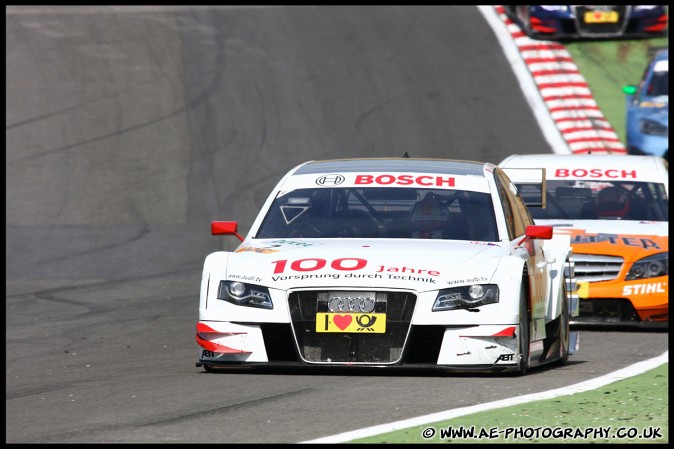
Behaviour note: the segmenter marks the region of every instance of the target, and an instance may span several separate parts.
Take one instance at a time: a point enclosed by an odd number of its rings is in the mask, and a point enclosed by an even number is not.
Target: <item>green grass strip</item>
[[[668,443],[668,364],[664,364],[643,374],[610,384],[595,390],[547,400],[543,400],[471,415],[351,441],[350,443],[450,443],[482,444],[495,443],[560,443]],[[477,438],[456,438],[456,432],[472,430]],[[434,434],[431,438],[422,438],[423,431]],[[455,433],[454,437],[446,434],[450,426]],[[550,434],[551,438],[543,438],[546,433]],[[505,438],[505,432],[509,432],[509,438]],[[481,431],[483,436],[477,439]]]

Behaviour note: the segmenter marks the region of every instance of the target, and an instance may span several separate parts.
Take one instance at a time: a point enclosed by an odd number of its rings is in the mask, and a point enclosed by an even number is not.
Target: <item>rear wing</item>
[[[502,168],[508,177],[517,188],[519,194],[527,207],[537,207],[546,208],[546,168]]]

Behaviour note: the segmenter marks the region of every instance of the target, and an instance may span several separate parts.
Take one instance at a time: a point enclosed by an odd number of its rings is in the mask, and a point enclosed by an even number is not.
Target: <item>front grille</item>
[[[617,22],[605,23],[587,23],[584,19],[586,12],[590,12],[596,9],[596,6],[573,6],[575,13],[575,18],[578,34],[582,36],[618,36],[623,34],[625,30],[627,21],[628,7],[621,5],[615,5],[613,6],[604,6],[602,11],[613,11],[617,12],[618,16]]]
[[[622,257],[616,256],[611,256],[574,253],[574,269],[577,282],[595,282],[612,280],[616,278],[620,272],[624,261]]]
[[[372,364],[391,364],[399,362],[410,328],[411,320],[416,302],[416,296],[410,293],[389,291],[376,293],[375,313],[386,313],[386,332],[374,334],[348,333],[328,333],[316,332],[316,312],[327,312],[327,299],[329,291],[298,291],[290,293],[288,298],[291,320],[300,355],[306,361],[312,363],[349,363]]]

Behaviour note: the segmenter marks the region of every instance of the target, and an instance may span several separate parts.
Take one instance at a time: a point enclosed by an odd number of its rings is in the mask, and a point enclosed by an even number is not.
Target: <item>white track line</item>
[[[555,398],[574,394],[596,389],[621,380],[641,374],[668,362],[668,350],[660,356],[640,362],[603,376],[576,384],[544,392],[536,393],[472,406],[449,410],[382,425],[371,427],[298,443],[299,444],[328,443],[340,443],[412,427],[435,423],[479,412],[488,411],[535,401]]]

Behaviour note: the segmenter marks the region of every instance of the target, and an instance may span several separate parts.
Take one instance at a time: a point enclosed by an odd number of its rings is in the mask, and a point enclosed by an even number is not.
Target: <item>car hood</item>
[[[322,286],[336,286],[413,289],[419,291],[427,291],[478,282],[487,283],[492,279],[501,258],[508,255],[508,251],[502,244],[494,243],[432,240],[401,240],[325,239],[321,240],[299,239],[266,239],[246,241],[229,257],[226,278],[230,280],[240,280],[279,289],[300,288]]]
[[[632,221],[604,220],[537,220],[537,224],[553,226],[556,234],[569,234],[574,253],[579,254],[613,255],[622,257],[626,260],[635,260],[668,250],[668,222]]]
[[[625,220],[574,220],[552,219],[545,219],[541,220],[536,220],[536,224],[551,226],[556,229],[573,229],[582,230],[589,234],[601,234],[628,235],[645,235],[668,236],[668,222]]]

